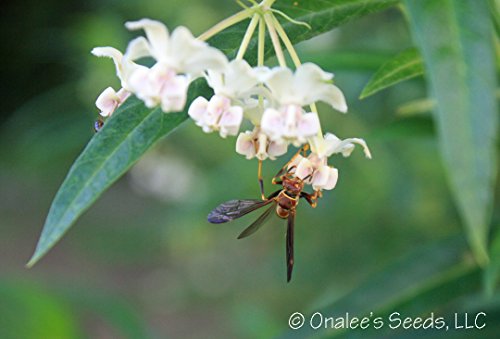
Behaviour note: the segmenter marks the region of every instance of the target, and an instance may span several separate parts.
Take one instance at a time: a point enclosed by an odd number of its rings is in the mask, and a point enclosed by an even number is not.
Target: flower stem
[[[259,16],[258,14],[254,14],[247,29],[242,41],[236,57],[237,60],[242,59],[243,59],[245,53],[247,49],[256,27],[259,22]]]
[[[282,67],[287,67],[285,57],[280,43],[278,34],[276,32],[274,25],[273,18],[272,14],[268,13],[264,13],[264,19],[266,23],[273,45],[279,64]]]
[[[274,26],[280,38],[283,42],[295,66],[295,67],[299,67],[302,63],[291,41],[283,28],[275,16],[273,14],[272,18]],[[318,115],[318,111],[315,103],[310,104],[311,111],[317,115]],[[320,125],[317,137],[321,140],[323,139],[323,133]]]
[[[263,0],[260,4],[247,8],[223,20],[199,36],[198,39],[202,41],[205,41],[222,31],[246,19],[251,17],[261,9],[263,8],[265,12],[271,7],[276,0]]]
[[[265,47],[266,29],[266,25],[264,20],[262,16],[259,16],[259,26],[258,37],[257,60],[257,66],[260,67],[264,66],[265,56]],[[262,94],[259,94],[258,97],[259,106],[262,112],[264,109],[264,99]],[[261,88],[263,87],[262,83],[261,85],[260,84]],[[260,123],[259,126],[256,125],[256,127],[260,127]]]
[[[252,16],[252,12],[246,9],[245,9],[223,20],[199,36],[198,39],[202,41],[206,41],[218,33]]]
[[[295,50],[291,41],[287,35],[285,31],[275,16],[273,16],[273,20],[274,26],[280,38],[283,42],[295,66],[298,67],[301,65],[301,62],[296,50]]]
[[[265,40],[266,28],[265,23],[262,17],[260,17],[259,19],[259,23],[258,44],[258,49],[257,64],[259,67],[264,65],[265,49]]]

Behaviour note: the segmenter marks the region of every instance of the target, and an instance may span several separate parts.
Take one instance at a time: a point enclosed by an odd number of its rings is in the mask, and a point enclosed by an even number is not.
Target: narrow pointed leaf
[[[452,192],[465,226],[470,244],[479,263],[484,264],[488,259],[486,246],[493,201],[493,186],[496,170],[496,154],[495,150],[498,128],[498,109],[495,97],[496,80],[491,18],[487,1],[463,0],[406,0],[413,35],[423,57],[431,94],[436,101],[435,116],[441,149]]]
[[[424,68],[422,59],[417,49],[411,48],[402,52],[381,66],[379,70],[375,73],[363,90],[360,96],[360,100],[374,94],[381,90],[394,85],[400,82],[422,75],[424,72]]]
[[[104,191],[133,165],[145,151],[151,147],[158,139],[171,131],[187,118],[185,113],[164,114],[159,108],[152,110],[144,106],[142,102],[134,97],[131,97],[118,109],[89,143],[74,163],[56,196],[52,204],[41,235],[34,254],[27,266],[31,266],[37,261],[57,242],[72,224],[100,195]]]

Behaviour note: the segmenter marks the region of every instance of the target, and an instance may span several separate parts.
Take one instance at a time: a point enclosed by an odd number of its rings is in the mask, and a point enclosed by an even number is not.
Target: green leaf
[[[373,137],[379,139],[400,141],[401,139],[420,138],[435,138],[435,127],[432,119],[428,116],[421,115],[423,116],[411,116],[397,119],[394,121],[386,125],[375,130],[372,134]]]
[[[315,309],[305,315],[307,320],[316,310],[325,316],[337,318],[343,316],[347,313],[360,318],[373,312],[377,314],[372,319],[381,314],[391,313],[395,311],[420,314],[426,311],[432,311],[439,305],[472,290],[462,289],[440,288],[444,285],[463,275],[467,277],[473,268],[461,261],[466,247],[465,241],[460,237],[453,237],[426,245],[414,251],[403,256],[387,266],[348,293],[336,300],[328,303],[322,309]],[[312,329],[307,322],[305,326],[297,330],[287,332],[285,338],[302,338],[321,335],[327,328]],[[334,335],[338,330],[330,330],[329,334]],[[339,336],[343,337],[346,333],[342,332]],[[476,283],[480,279],[475,279],[474,288]]]
[[[84,211],[90,207],[104,191],[122,175],[158,140],[170,132],[187,118],[186,109],[184,113],[172,114],[164,114],[158,109],[152,110],[145,107],[137,99],[131,98],[107,121],[104,128],[96,134],[73,165],[57,194],[51,207],[34,254],[27,265],[33,266],[63,235]],[[284,23],[284,29],[288,32],[293,43],[309,39],[358,17],[381,10],[398,3],[398,0],[338,0],[301,2],[297,6],[295,1],[278,1],[279,8],[295,19],[309,23],[312,30],[288,22]],[[239,47],[248,22],[243,22],[218,34],[209,41],[211,45],[220,49],[230,57],[234,57]],[[256,59],[256,36],[250,43],[247,55],[251,61]],[[197,86],[193,86],[188,103],[195,97],[204,93]],[[267,48],[267,56],[272,55],[271,48]]]
[[[494,235],[490,247],[490,261],[484,273],[484,281],[486,294],[490,296],[493,295],[495,288],[498,283],[500,276],[500,232],[497,228],[497,231]]]
[[[407,102],[399,106],[396,111],[396,114],[400,116],[404,116],[408,117],[409,116],[422,115],[430,112],[434,109],[436,104],[434,99],[424,98],[422,99],[418,99]]]
[[[95,135],[72,166],[67,176],[59,190],[52,204],[41,235],[34,254],[28,264],[30,266],[37,262],[62,236],[81,214],[114,182],[122,175],[161,137],[167,134],[187,118],[185,113],[164,114],[160,108],[152,110],[144,106],[142,102],[135,97],[131,97],[119,108],[105,124],[101,131]]]
[[[497,138],[498,110],[495,95],[496,82],[491,20],[487,1],[461,0],[406,0],[411,24],[412,32],[423,57],[431,93],[437,103],[435,114],[441,150],[453,194],[467,232],[470,244],[478,262],[484,265],[488,260],[486,246],[493,201],[493,184],[495,179],[496,167],[495,147]]]
[[[82,332],[79,328],[77,319],[71,309],[64,300],[42,286],[32,281],[17,279],[1,280],[0,281],[0,337],[8,339],[21,338],[81,338]]]
[[[468,296],[478,291],[480,287],[481,273],[479,269],[466,264],[456,265],[451,269],[446,271],[408,293],[392,303],[385,305],[378,309],[373,309],[373,318],[380,317],[385,321],[385,326],[379,329],[371,327],[365,330],[357,330],[335,331],[331,338],[345,338],[345,334],[362,334],[362,338],[378,338],[382,337],[401,338],[414,338],[416,333],[420,333],[421,336],[428,336],[430,333],[435,334],[432,329],[421,329],[409,331],[401,327],[392,330],[389,326],[389,317],[396,312],[400,314],[398,318],[403,319],[407,317],[415,318],[418,317],[425,319],[430,316],[431,312],[435,314],[434,318],[442,317],[449,320],[453,320],[453,316],[446,315],[442,314],[448,305],[456,301],[465,296]],[[367,312],[364,316],[370,316]],[[437,335],[441,332],[436,330]]]
[[[295,20],[307,23],[312,29],[285,20],[278,15],[278,19],[282,22],[283,27],[294,44],[310,39],[320,34],[327,32],[362,16],[386,9],[399,3],[399,0],[328,0],[314,1],[278,0],[273,7],[285,13]],[[235,57],[241,41],[241,38],[245,32],[248,23],[244,22],[228,29],[218,34],[208,41],[210,44],[219,48],[231,58]],[[257,43],[257,38],[255,35],[251,40],[245,57],[251,64],[255,64],[257,57],[256,49]],[[266,42],[266,57],[270,57],[274,54],[272,50],[270,40]]]
[[[392,59],[383,64],[377,72],[373,76],[363,90],[360,96],[360,100],[374,94],[381,90],[394,85],[398,83],[424,74],[424,68],[422,59],[417,49],[411,48],[402,52]]]
[[[153,338],[144,319],[135,305],[115,291],[104,289],[89,288],[88,286],[74,284],[70,286],[59,286],[53,287],[54,291],[72,307],[72,314],[76,315],[79,319],[91,316],[97,318],[115,331],[122,338],[143,338],[141,339]]]

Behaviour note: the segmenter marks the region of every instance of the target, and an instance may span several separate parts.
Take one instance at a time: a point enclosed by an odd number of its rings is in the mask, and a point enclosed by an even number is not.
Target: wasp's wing
[[[270,216],[271,216],[274,209],[274,206],[270,206],[263,214],[248,227],[238,236],[238,240],[249,236],[257,231]]]
[[[274,201],[273,199],[265,200],[248,199],[246,200],[231,200],[223,203],[210,212],[207,219],[210,223],[214,223],[216,224],[228,222],[243,216]]]
[[[294,262],[294,231],[295,211],[291,210],[288,217],[287,222],[286,245],[286,250],[287,272],[287,283],[291,280]]]

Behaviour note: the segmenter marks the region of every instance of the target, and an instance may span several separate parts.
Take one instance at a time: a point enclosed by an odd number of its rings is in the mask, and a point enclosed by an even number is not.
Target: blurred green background
[[[123,50],[132,35],[122,26],[125,21],[148,17],[162,20],[169,27],[186,24],[196,35],[239,9],[232,0],[115,1],[111,0],[78,2],[50,0],[42,3],[30,0],[22,4],[6,1],[2,6],[0,25],[2,47],[0,138],[0,338],[209,338],[236,337],[248,338],[277,336],[288,330],[288,318],[294,311],[309,312],[331,305],[344,294],[365,284],[373,274],[384,270],[387,265],[421,247],[452,237],[462,246],[462,227],[450,195],[436,142],[434,127],[428,111],[404,116],[397,109],[411,100],[426,98],[424,78],[408,81],[362,101],[357,99],[363,87],[381,64],[412,44],[404,15],[396,8],[367,16],[298,46],[304,61],[312,61],[335,74],[336,84],[344,90],[351,112],[343,116],[324,106],[319,107],[324,129],[343,137],[365,137],[374,155],[369,162],[358,149],[348,160],[338,156],[334,161],[341,174],[336,189],[327,193],[314,210],[303,204],[299,207],[296,230],[296,261],[293,282],[285,284],[284,238],[285,224],[276,218],[251,238],[237,241],[235,236],[257,216],[251,215],[231,224],[213,225],[206,222],[206,214],[219,203],[230,199],[259,197],[255,162],[234,154],[235,138],[222,139],[216,134],[204,134],[189,120],[147,155],[90,209],[60,243],[32,269],[25,269],[52,200],[69,167],[91,136],[96,113],[95,99],[106,86],[119,86],[112,62],[90,56],[92,47],[111,45]],[[264,165],[267,183],[283,162],[279,160]],[[444,302],[427,311],[451,311]],[[418,257],[402,267],[409,269],[421,263]],[[498,225],[500,216],[496,207],[493,225]],[[392,286],[381,284],[379,288],[388,294]],[[456,262],[471,261],[457,256]]]

